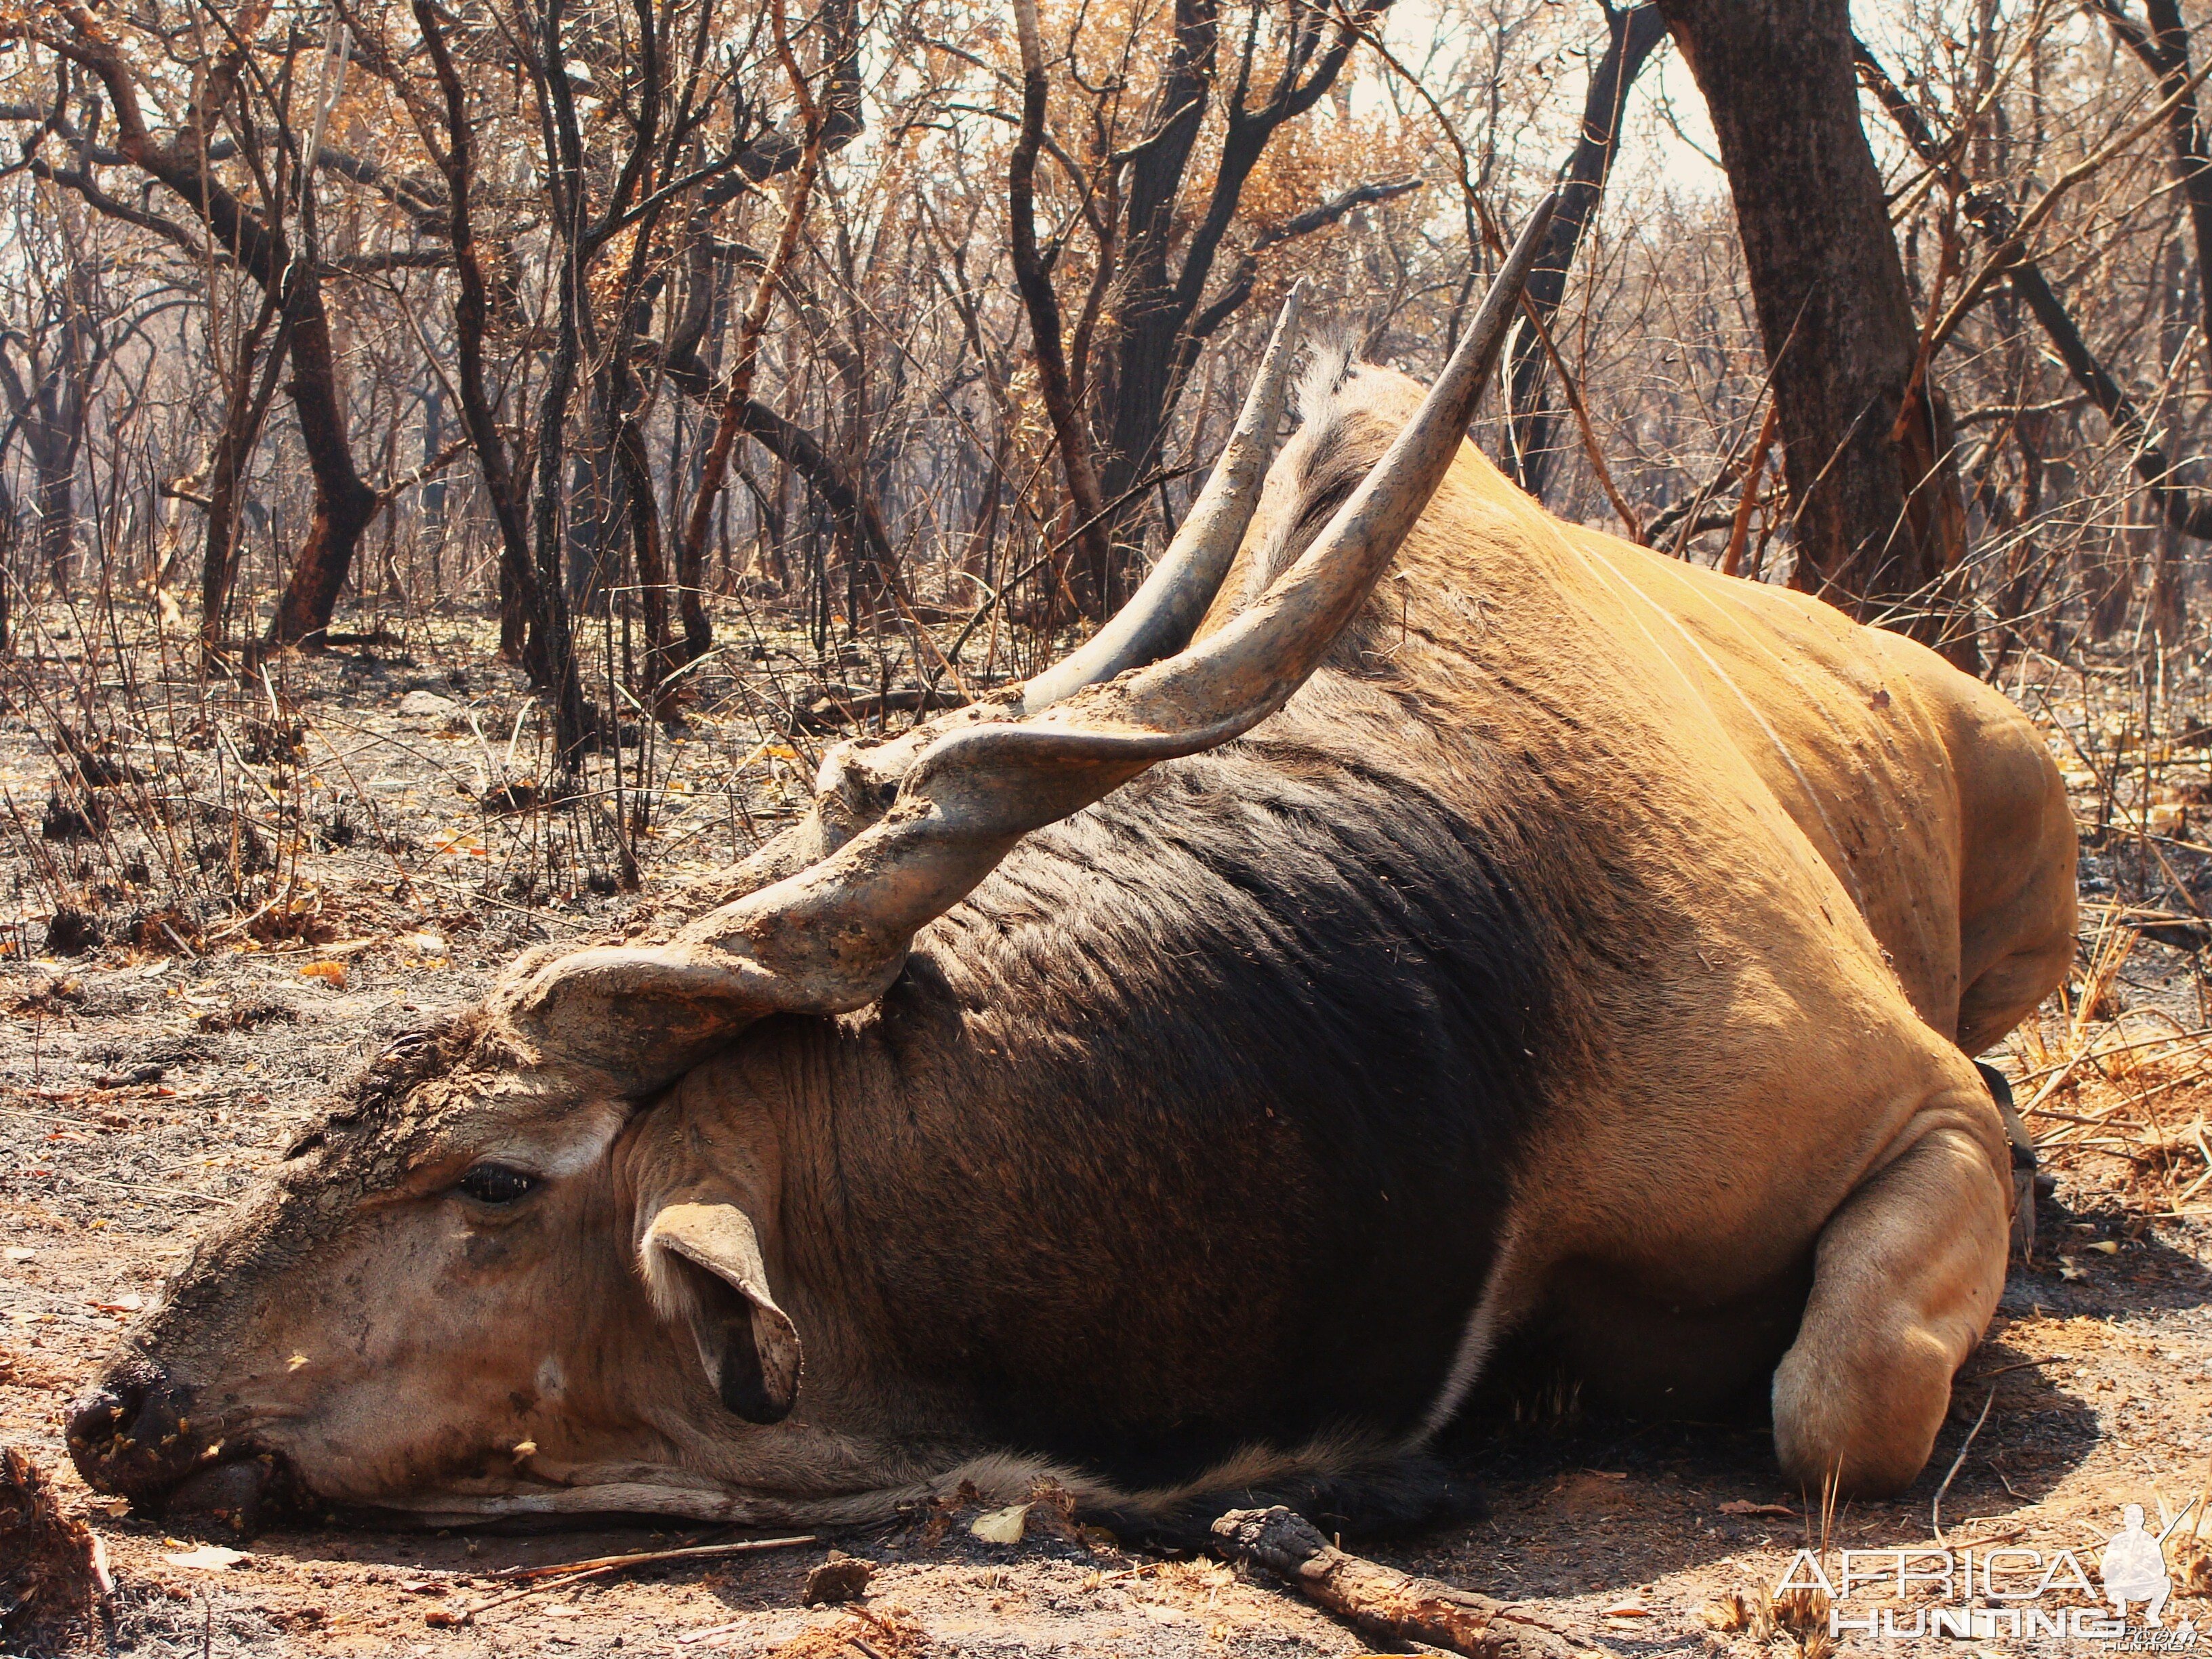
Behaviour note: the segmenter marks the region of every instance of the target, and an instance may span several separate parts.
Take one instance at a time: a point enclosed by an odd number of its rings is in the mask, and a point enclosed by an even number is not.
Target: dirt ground
[[[1194,1656],[1371,1653],[1375,1643],[1265,1580],[1211,1560],[1163,1561],[1040,1527],[1016,1545],[981,1541],[964,1512],[791,1547],[635,1568],[520,1596],[503,1569],[725,1541],[727,1532],[637,1530],[516,1536],[276,1530],[246,1540],[172,1532],[84,1489],[62,1447],[64,1410],[198,1228],[219,1218],[350,1071],[386,1038],[472,994],[515,951],[620,917],[632,864],[651,896],[728,860],[794,805],[814,742],[778,714],[821,690],[819,665],[732,651],[681,741],[647,732],[582,807],[537,811],[540,735],[517,686],[489,670],[465,617],[392,647],[291,661],[209,698],[154,645],[133,656],[58,641],[14,674],[0,744],[0,1443],[28,1453],[105,1544],[116,1586],[112,1632],[88,1632],[75,1650],[143,1655],[905,1654]],[[2131,1502],[2164,1525],[2212,1480],[2212,1201],[2211,1054],[2188,924],[2199,866],[2187,860],[2187,790],[2212,785],[2211,752],[2160,786],[2183,803],[2162,854],[2177,890],[2148,908],[2118,849],[2091,860],[2081,983],[2005,1057],[2056,1176],[2034,1261],[2015,1270],[1988,1345],[1969,1362],[1930,1470],[1904,1499],[1820,1513],[1781,1484],[1759,1425],[1601,1421],[1558,1401],[1469,1427],[1452,1451],[1486,1497],[1483,1519],[1413,1540],[1346,1541],[1379,1559],[1518,1604],[1587,1642],[1624,1654],[1822,1649],[1759,1619],[1759,1599],[1799,1549],[1918,1546],[2073,1547],[2091,1565]],[[800,1605],[805,1579],[834,1546],[877,1567],[860,1610]],[[2167,1547],[2191,1619],[2212,1619],[2212,1571],[2189,1566],[2187,1521]],[[2114,811],[2106,772],[2084,758],[2085,817]],[[84,754],[58,754],[47,736],[58,718],[84,736]]]

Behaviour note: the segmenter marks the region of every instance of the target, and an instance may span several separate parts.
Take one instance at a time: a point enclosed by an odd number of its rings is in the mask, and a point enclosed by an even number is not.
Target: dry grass
[[[2081,1176],[2121,1197],[2131,1214],[2148,1221],[2212,1213],[2212,1143],[2208,1143],[2208,1084],[2212,1082],[2212,1027],[2188,1024],[2161,1006],[2124,1006],[2119,980],[2141,945],[2140,931],[2118,921],[2117,909],[2106,911],[2082,945],[2083,964],[2043,1018],[2023,1026],[2011,1039],[2015,1095],[2045,1169]]]

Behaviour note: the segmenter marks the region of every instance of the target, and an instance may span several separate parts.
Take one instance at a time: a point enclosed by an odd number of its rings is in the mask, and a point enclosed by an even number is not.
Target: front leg
[[[1948,1407],[1953,1376],[1987,1328],[2005,1281],[2010,1206],[2006,1140],[1986,1097],[1976,1101],[1963,1086],[1933,1098],[1903,1131],[1906,1148],[1873,1173],[1830,1218],[1817,1242],[1814,1285],[1796,1340],[1775,1371],[1772,1392],[1775,1441],[1783,1471],[1808,1492],[1818,1492],[1833,1476],[1844,1495],[1880,1496],[1903,1490],[1924,1468]]]

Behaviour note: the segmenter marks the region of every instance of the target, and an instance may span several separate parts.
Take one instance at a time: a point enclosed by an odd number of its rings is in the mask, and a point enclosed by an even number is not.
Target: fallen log
[[[1371,1635],[1424,1643],[1475,1659],[1577,1659],[1590,1650],[1558,1630],[1491,1598],[1405,1573],[1333,1547],[1310,1522],[1284,1506],[1228,1511],[1212,1524],[1217,1552],[1228,1559],[1260,1567],[1289,1583],[1314,1601]]]

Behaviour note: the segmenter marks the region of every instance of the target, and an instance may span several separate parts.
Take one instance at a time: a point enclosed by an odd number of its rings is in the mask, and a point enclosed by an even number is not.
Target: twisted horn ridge
[[[1088,685],[1109,680],[1183,648],[1218,593],[1257,505],[1280,419],[1291,361],[1295,356],[1306,283],[1301,277],[1286,296],[1250,392],[1212,473],[1169,546],[1139,590],[1084,646],[1028,682],[986,702],[933,718],[888,738],[846,740],[830,748],[815,781],[816,800],[808,813],[736,867],[723,889],[726,900],[793,875],[825,858],[881,816],[912,765],[933,742],[951,730],[981,722],[1029,718]]]
[[[1311,674],[1365,600],[1445,476],[1490,377],[1556,202],[1548,198],[1530,217],[1457,349],[1409,424],[1297,562],[1231,623],[1197,646],[1107,683],[1091,683],[1032,714],[954,725],[934,736],[904,773],[895,800],[878,819],[817,862],[692,921],[659,948],[592,948],[550,963],[495,998],[544,1055],[589,1066],[624,1092],[642,1092],[672,1080],[751,1020],[775,1012],[837,1013],[878,999],[900,973],[915,932],[970,892],[1026,834],[1083,809],[1156,763],[1227,743],[1277,711]],[[1201,575],[1214,550],[1211,530],[1200,532],[1177,568]],[[1128,629],[1130,640],[1160,637],[1165,623]],[[1120,644],[1097,655],[1103,662],[1138,647]],[[1235,500],[1236,480],[1206,495]],[[1180,599],[1157,614],[1180,615]]]
[[[1033,716],[1087,685],[1104,682],[1183,648],[1220,587],[1253,515],[1273,451],[1304,303],[1306,279],[1299,278],[1285,299],[1256,377],[1217,464],[1164,554],[1130,601],[1085,645],[1025,684],[1022,713]]]

